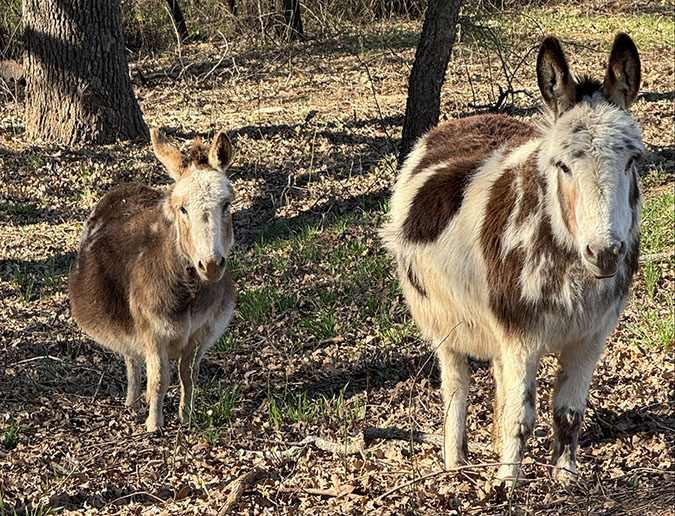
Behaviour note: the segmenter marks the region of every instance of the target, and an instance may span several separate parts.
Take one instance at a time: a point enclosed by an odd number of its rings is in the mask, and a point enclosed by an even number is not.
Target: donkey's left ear
[[[215,136],[208,155],[209,164],[215,169],[225,171],[230,166],[233,155],[233,147],[229,138],[225,132],[221,131]]]
[[[610,55],[607,71],[604,80],[604,87],[609,101],[622,108],[628,109],[636,99],[640,84],[641,72],[640,58],[636,47],[631,38],[626,33],[618,33],[615,39]]]
[[[543,99],[556,116],[558,116],[572,106],[576,100],[576,83],[570,72],[565,55],[557,38],[553,36],[548,36],[542,41],[537,60],[537,80]]]

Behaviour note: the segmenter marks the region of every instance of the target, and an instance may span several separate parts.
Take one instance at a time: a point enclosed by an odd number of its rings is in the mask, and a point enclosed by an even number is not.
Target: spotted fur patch
[[[410,175],[413,176],[433,166],[439,167],[433,175],[429,177],[415,195],[402,228],[404,237],[412,242],[432,242],[440,235],[461,207],[466,189],[483,161],[493,152],[501,147],[514,148],[533,138],[537,133],[534,128],[524,123],[502,115],[484,115],[455,120],[444,124],[429,132],[425,138],[425,153]]]
[[[537,315],[545,310],[555,310],[557,306],[556,300],[563,287],[564,279],[575,259],[575,254],[560,246],[554,239],[549,214],[537,212],[540,200],[544,194],[545,184],[543,178],[536,169],[536,159],[532,157],[518,169],[508,169],[492,184],[488,204],[480,234],[480,241],[484,259],[487,266],[488,283],[490,287],[490,308],[509,333],[526,332],[537,323]],[[505,252],[505,234],[512,214],[518,208],[518,213],[514,220],[516,226],[523,224],[533,214],[540,216],[534,239],[526,248],[520,245]],[[524,299],[522,293],[521,277],[526,263],[545,261],[546,267],[542,272],[543,280],[541,295],[535,302]],[[519,175],[522,190],[520,201],[517,207],[516,179]]]

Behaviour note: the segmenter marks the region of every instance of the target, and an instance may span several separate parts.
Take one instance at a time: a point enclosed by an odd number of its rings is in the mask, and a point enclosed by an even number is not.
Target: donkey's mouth
[[[614,277],[618,271],[618,267],[612,270],[603,270],[595,264],[585,261],[585,264],[588,271],[594,278],[598,280],[603,279],[608,279]]]

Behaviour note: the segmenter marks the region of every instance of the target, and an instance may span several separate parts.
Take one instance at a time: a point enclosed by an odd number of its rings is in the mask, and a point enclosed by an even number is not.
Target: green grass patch
[[[673,228],[675,227],[675,193],[671,187],[647,199],[643,202],[642,214],[641,241],[641,254],[647,254],[670,252],[673,250],[675,237]]]
[[[643,353],[650,349],[655,349],[672,350],[675,342],[675,305],[672,297],[667,301],[660,305],[655,306],[640,302],[636,303],[637,313],[638,319],[637,324],[627,323],[626,328],[636,337],[635,344]]]
[[[39,216],[45,211],[42,207],[33,202],[27,201],[24,202],[16,201],[8,204],[7,207],[7,213],[14,216],[34,218]]]
[[[333,307],[328,307],[330,308],[320,310],[313,316],[301,318],[298,323],[299,327],[303,328],[312,335],[319,341],[325,341],[338,335],[338,322]]]
[[[633,297],[633,304],[636,320],[626,324],[627,329],[633,334],[636,346],[644,352],[649,349],[672,349],[675,341],[675,305],[673,288],[675,261],[672,255],[674,247],[675,207],[675,195],[671,187],[658,191],[643,202],[641,236],[641,254],[645,262],[639,272],[644,282],[644,291],[640,283]]]
[[[2,432],[2,440],[1,442],[4,449],[9,450],[15,448],[18,443],[20,430],[20,425],[18,421],[14,418],[10,418],[8,425]]]
[[[188,426],[200,430],[206,441],[214,445],[222,428],[229,425],[233,411],[241,399],[239,385],[226,383],[219,381],[214,384],[209,382],[202,386],[195,389],[195,397],[193,403],[192,413],[189,415]]]
[[[214,348],[218,351],[227,355],[231,354],[240,348],[239,343],[239,336],[237,332],[232,328],[228,328],[224,334],[218,339],[214,345]]]
[[[41,501],[35,505],[29,505],[24,512],[20,513],[26,516],[46,516],[58,514],[59,512],[63,510],[63,507],[49,507],[46,501]],[[0,494],[0,516],[8,516],[18,514],[13,510],[9,512],[5,509],[4,501],[1,491]]]
[[[28,303],[30,302],[35,284],[35,279],[28,271],[23,269],[20,264],[15,264],[9,277],[10,283],[19,291],[19,299],[24,303]]]
[[[239,315],[245,320],[257,326],[269,318],[276,313],[285,311],[296,307],[299,301],[297,293],[286,294],[281,293],[274,287],[264,287],[241,292],[237,297]]]
[[[542,36],[546,34],[554,34],[562,39],[592,45],[600,41],[606,42],[607,50],[617,32],[625,32],[629,34],[641,52],[671,47],[675,26],[672,18],[664,15],[654,14],[617,14],[611,15],[565,9],[543,7],[531,9],[526,13],[479,13],[472,21],[479,25],[486,25],[494,30],[502,37],[506,31],[516,38],[519,34],[526,38],[533,36],[533,29]]]
[[[282,424],[309,423],[318,423],[338,427],[351,428],[365,418],[366,406],[364,399],[360,396],[356,395],[347,399],[345,395],[348,386],[346,385],[337,393],[330,397],[323,396],[309,397],[307,392],[298,393],[291,395],[286,393],[282,396],[269,395],[268,408],[269,422],[272,426],[277,427]]]

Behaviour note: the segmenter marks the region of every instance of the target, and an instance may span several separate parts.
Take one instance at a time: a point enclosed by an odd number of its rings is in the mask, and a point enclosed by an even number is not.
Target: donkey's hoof
[[[499,469],[496,476],[496,483],[503,483],[509,486],[516,484],[522,483],[526,478],[526,477],[519,465],[502,465]]]
[[[161,432],[163,425],[163,418],[148,418],[146,421],[146,428],[148,432],[152,433],[156,433]]]
[[[131,399],[127,398],[125,401],[125,407],[130,408],[128,409],[134,410],[139,409],[142,405],[140,397]]]
[[[193,410],[191,406],[185,406],[187,407],[179,408],[179,419],[182,424],[187,424],[191,421],[193,412]]]
[[[445,457],[444,462],[444,466],[446,470],[451,470],[467,464],[468,462],[464,455],[458,455],[451,457]]]
[[[555,480],[564,484],[568,485],[572,484],[578,480],[578,474],[575,465],[569,465],[565,467],[560,466],[556,466],[553,470],[552,476]]]

